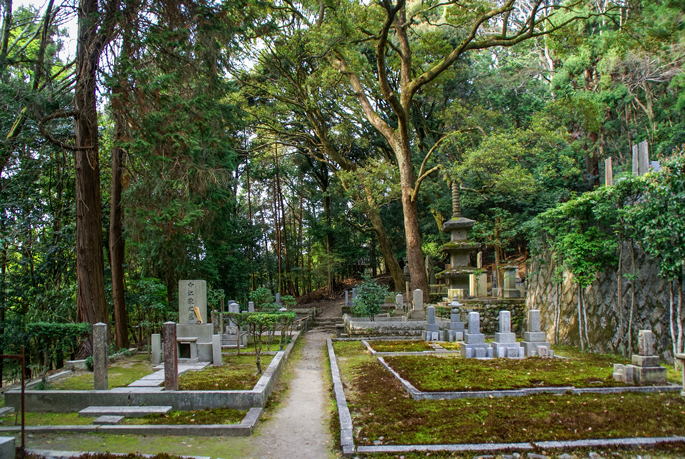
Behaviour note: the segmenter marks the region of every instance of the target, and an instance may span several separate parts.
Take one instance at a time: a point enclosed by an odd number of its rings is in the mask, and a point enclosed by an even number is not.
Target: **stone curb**
[[[355,452],[355,448],[353,434],[353,427],[351,417],[344,392],[339,370],[331,338],[327,338],[327,345],[330,362],[332,380],[333,382],[340,424],[341,444],[344,456],[352,456]]]
[[[479,451],[520,450],[531,450],[536,448],[546,450],[550,449],[573,448],[618,446],[652,446],[664,443],[670,443],[685,442],[685,437],[679,436],[672,437],[634,438],[602,439],[579,440],[569,441],[545,441],[525,443],[500,443],[466,444],[420,445],[391,445],[369,446],[358,446],[357,453],[380,453],[427,452],[443,451],[452,452]]]
[[[292,340],[284,350],[278,352],[253,388],[249,390],[215,391],[164,391],[157,387],[152,388],[144,387],[139,388],[133,387],[118,388],[105,391],[88,390],[84,391],[62,390],[26,390],[26,405],[28,411],[60,411],[55,406],[69,406],[64,411],[75,411],[95,405],[122,406],[134,405],[171,405],[177,410],[187,411],[208,408],[221,408],[225,407],[248,410],[254,407],[263,407],[271,393],[284,364],[294,345],[301,336],[301,332],[295,332]],[[14,389],[5,393],[5,405],[20,408],[20,390]]]
[[[251,408],[239,424],[223,425],[75,425],[53,426],[25,426],[26,432],[42,434],[49,433],[98,433],[121,434],[139,434],[143,435],[152,434],[210,436],[250,436],[259,422],[263,408]],[[0,426],[0,432],[17,433],[21,431],[21,426]]]
[[[545,393],[560,395],[567,393],[574,395],[593,393],[604,394],[612,394],[628,392],[649,393],[676,391],[682,390],[682,386],[675,385],[663,386],[630,386],[595,388],[576,388],[572,386],[541,388],[529,388],[506,390],[478,391],[455,391],[433,392],[424,392],[418,389],[405,379],[402,378],[380,355],[376,355],[377,360],[398,380],[414,400],[452,400],[476,398],[489,398],[516,397],[527,396]]]
[[[96,452],[87,452],[65,451],[46,450],[30,449],[26,449],[26,453],[41,457],[47,459],[75,458],[87,454],[99,454]],[[184,459],[212,459],[208,456],[185,456],[178,456]],[[125,456],[129,453],[107,453],[114,456]],[[151,458],[155,456],[154,454],[140,454],[141,457]]]

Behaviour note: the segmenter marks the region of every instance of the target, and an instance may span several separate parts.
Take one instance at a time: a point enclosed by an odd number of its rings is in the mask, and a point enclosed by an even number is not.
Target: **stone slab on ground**
[[[172,406],[91,406],[79,411],[79,417],[96,417],[112,415],[114,416],[137,417],[143,417],[149,414],[166,414],[172,410]]]
[[[14,413],[14,411],[15,411],[13,407],[2,407],[4,408],[0,408],[0,416],[3,416]]]
[[[125,418],[124,416],[103,415],[93,420],[93,425],[117,425],[121,423]]]

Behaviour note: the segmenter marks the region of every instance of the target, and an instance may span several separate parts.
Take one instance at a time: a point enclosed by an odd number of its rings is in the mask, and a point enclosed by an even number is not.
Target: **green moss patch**
[[[625,386],[626,384],[614,381],[612,374],[615,360],[598,357],[583,359],[544,359],[536,357],[521,359],[500,359],[486,360],[466,359],[453,355],[401,356],[384,357],[385,361],[405,379],[422,391],[472,391],[548,387],[574,386],[578,388],[585,387],[602,387]]]
[[[152,374],[154,370],[151,364],[140,356],[132,356],[132,358],[128,358],[109,365],[108,370],[108,388],[125,387],[147,375]],[[93,372],[86,372],[84,373],[77,373],[72,376],[51,383],[51,389],[58,390],[93,390]]]
[[[181,456],[173,455],[169,455],[165,453],[161,453],[150,456],[145,456],[135,453],[131,453],[123,456],[119,454],[116,455],[108,453],[92,453],[74,457],[76,459],[181,459]],[[42,459],[43,456],[38,456],[31,454],[27,454],[23,456],[27,459]]]
[[[219,408],[217,409],[211,409],[188,411],[172,411],[167,414],[158,414],[148,415],[142,418],[137,418],[127,419],[125,423],[131,425],[203,425],[226,424],[239,424],[245,416],[246,412],[238,410],[226,408]]]
[[[210,366],[200,371],[195,371],[189,372],[179,377],[179,390],[251,390],[261,377],[261,374],[257,374],[256,361],[256,356],[231,355],[223,356],[223,366],[219,367]],[[270,355],[261,355],[261,362],[262,368],[266,369],[274,356]]]
[[[30,426],[43,426],[66,425],[92,425],[93,418],[83,417],[79,417],[77,412],[71,413],[49,413],[25,412],[25,425]],[[0,420],[0,425],[8,426],[15,425],[15,413],[1,419]],[[19,419],[16,425],[21,425],[21,414],[19,414]]]
[[[413,352],[430,351],[434,349],[424,341],[395,340],[389,341],[383,340],[381,341],[370,341],[368,342],[372,349],[377,352]]]
[[[383,444],[445,444],[501,442],[521,442],[551,440],[573,440],[595,438],[643,437],[685,435],[685,399],[673,393],[646,394],[634,393],[604,395],[600,394],[567,395],[559,396],[545,394],[529,397],[517,397],[457,400],[412,400],[394,377],[381,366],[375,358],[344,343],[336,343],[336,351],[340,351],[342,358],[338,359],[354,424],[357,444],[370,445],[381,436]]]

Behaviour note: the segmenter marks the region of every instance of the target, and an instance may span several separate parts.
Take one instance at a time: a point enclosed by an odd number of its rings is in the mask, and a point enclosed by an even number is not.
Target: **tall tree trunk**
[[[677,352],[678,353],[676,332],[675,331],[674,303],[673,280],[669,280],[669,319],[670,331],[672,342],[672,350],[674,357]],[[676,372],[679,365],[678,360],[674,358],[674,365]]]
[[[582,325],[582,316],[581,295],[582,295],[581,290],[580,284],[576,284],[578,285],[578,312],[577,310],[578,316],[579,338],[581,349],[581,351],[584,351],[583,330]]]
[[[630,243],[631,263],[631,303],[629,319],[628,332],[628,350],[629,356],[632,356],[632,334],[633,322],[635,303],[635,286],[636,276],[635,278],[636,269],[634,249],[632,237],[629,242]]]
[[[623,271],[622,259],[623,253],[623,239],[619,237],[619,256],[617,274],[617,307],[619,315],[619,348],[623,348],[622,353],[625,357],[625,349],[622,345],[624,337],[624,324],[623,297],[623,284],[622,280],[623,276],[622,270]]]
[[[96,103],[96,76],[100,54],[104,45],[98,35],[97,28],[94,24],[98,17],[98,0],[81,0],[79,4],[77,58],[77,77],[74,100],[76,112],[75,121],[75,176],[77,281],[78,290],[77,299],[78,317],[80,321],[95,323],[99,322],[108,323],[108,314],[105,296],[103,246],[102,236],[98,122]]]
[[[395,290],[401,292],[405,289],[405,280],[403,272],[393,251],[392,246],[386,232],[380,213],[377,209],[371,209],[366,211],[367,217],[371,223],[378,242],[378,245],[384,260],[392,276]]]
[[[128,348],[128,337],[127,314],[125,301],[124,272],[123,266],[125,255],[125,242],[122,232],[122,208],[121,204],[124,150],[115,144],[112,153],[110,211],[109,246],[110,250],[112,293],[115,332],[117,349]],[[115,142],[120,141],[123,133],[123,126],[122,113],[115,113]]]
[[[429,298],[430,292],[424,266],[424,258],[422,250],[422,241],[418,218],[417,203],[412,198],[416,182],[408,139],[398,140],[395,151],[399,166],[401,185],[401,195],[404,217],[404,223],[406,243],[406,250],[411,280],[411,290],[421,289],[425,298]]]

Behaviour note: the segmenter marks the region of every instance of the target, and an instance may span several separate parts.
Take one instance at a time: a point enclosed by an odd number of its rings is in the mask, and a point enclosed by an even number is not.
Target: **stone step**
[[[91,406],[79,411],[79,417],[121,416],[130,418],[131,417],[143,417],[149,414],[166,414],[172,410],[172,406]]]

